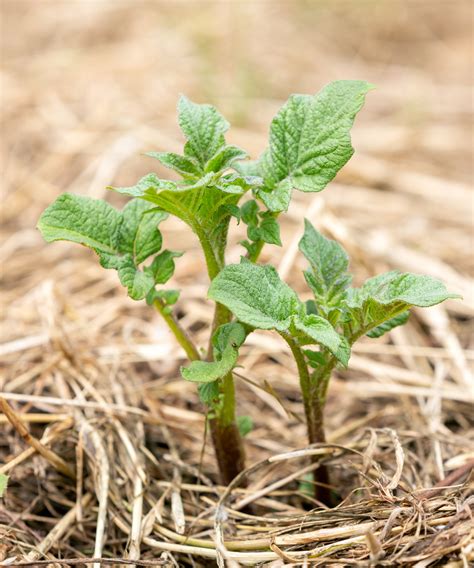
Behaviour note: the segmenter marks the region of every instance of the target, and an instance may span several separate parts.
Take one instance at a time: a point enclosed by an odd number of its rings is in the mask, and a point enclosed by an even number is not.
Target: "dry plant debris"
[[[329,9],[311,6],[301,13],[288,2],[269,13],[267,3],[229,4],[214,12],[198,3],[190,7],[191,17],[176,28],[179,7],[168,5],[158,15],[150,4],[137,11],[132,3],[84,3],[73,18],[69,3],[45,4],[41,13],[26,2],[4,2],[5,18],[20,18],[28,47],[10,25],[5,34],[2,128],[7,145],[0,257],[3,269],[0,397],[10,412],[0,416],[0,475],[9,475],[9,486],[0,501],[0,566],[211,566],[433,566],[468,567],[474,560],[473,516],[472,323],[474,308],[470,230],[472,223],[468,116],[470,111],[467,65],[458,54],[469,44],[468,4],[461,1],[457,10],[439,10],[439,3],[394,2],[382,9],[348,8],[344,18]],[[255,157],[264,145],[264,124],[291,89],[312,92],[336,74],[366,77],[384,92],[359,127],[359,155],[323,196],[299,196],[282,230],[284,256],[266,257],[298,291],[304,289],[293,268],[305,266],[297,251],[302,213],[346,247],[359,280],[382,270],[394,268],[430,273],[464,296],[464,301],[417,313],[406,328],[393,330],[387,338],[357,346],[349,371],[337,375],[328,405],[329,444],[322,447],[303,447],[305,432],[291,359],[278,337],[255,333],[245,350],[238,388],[256,427],[249,437],[248,487],[217,485],[209,447],[203,447],[204,427],[193,386],[176,379],[182,356],[159,320],[125,298],[112,276],[105,279],[88,253],[61,246],[46,249],[33,228],[43,207],[65,189],[98,197],[113,177],[122,185],[140,174],[142,149],[177,147],[178,136],[171,118],[167,129],[156,129],[166,115],[172,116],[176,92],[183,91],[202,99],[202,74],[192,72],[210,60],[216,66],[219,83],[232,85],[246,97],[224,98],[229,111],[243,120],[235,141],[253,149]],[[207,286],[198,254],[192,255],[173,277],[187,292],[182,304],[181,323],[202,346],[208,322],[200,299]],[[307,457],[317,451],[345,491],[337,508],[326,510],[312,500],[307,475],[313,466]],[[249,77],[237,79],[223,62],[232,46],[228,30],[241,47]],[[142,52],[156,53],[158,43],[176,55],[178,73]],[[176,222],[162,227],[166,241],[192,247]],[[235,23],[241,15],[262,30],[258,45]],[[57,472],[53,455],[73,469],[75,480]],[[282,66],[289,43],[299,64]],[[326,58],[314,58],[305,44],[325,51]],[[323,39],[339,31],[337,48]],[[204,16],[208,32],[197,30]],[[263,45],[269,57],[256,56]]]

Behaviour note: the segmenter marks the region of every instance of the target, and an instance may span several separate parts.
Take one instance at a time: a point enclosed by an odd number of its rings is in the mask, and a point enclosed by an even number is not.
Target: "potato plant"
[[[278,217],[288,209],[293,191],[321,192],[353,154],[349,131],[371,85],[361,81],[337,81],[326,86],[316,95],[292,95],[271,122],[268,147],[257,161],[247,161],[247,152],[226,142],[224,136],[230,125],[213,106],[196,104],[181,96],[178,105],[178,121],[186,141],[182,154],[151,151],[148,155],[181,176],[179,182],[161,178],[149,172],[132,187],[110,188],[132,198],[120,212],[105,201],[65,193],[44,211],[37,225],[46,241],[68,240],[94,249],[103,268],[116,269],[120,281],[133,300],[144,300],[161,314],[190,361],[180,369],[183,379],[197,383],[201,400],[206,405],[211,434],[222,482],[227,484],[244,468],[245,456],[240,430],[249,424],[237,418],[233,371],[238,361],[239,349],[255,329],[276,331],[288,345],[297,365],[310,443],[325,442],[323,414],[331,373],[338,366],[347,367],[353,343],[366,334],[375,338],[407,320],[411,306],[430,306],[456,296],[447,292],[442,283],[430,277],[392,272],[369,279],[361,288],[352,288],[346,252],[335,242],[322,236],[307,220],[299,248],[310,264],[304,275],[315,299],[303,303],[272,266],[257,264],[264,245],[281,246]],[[176,260],[184,253],[163,249],[160,225],[170,214],[180,219],[198,236],[210,279],[209,297],[215,304],[207,349],[198,349],[182,327],[173,310],[180,292],[163,287],[173,274]],[[247,233],[240,264],[226,265],[226,245],[232,219],[246,225]],[[317,470],[318,496],[327,501],[324,486],[329,482],[324,467]]]

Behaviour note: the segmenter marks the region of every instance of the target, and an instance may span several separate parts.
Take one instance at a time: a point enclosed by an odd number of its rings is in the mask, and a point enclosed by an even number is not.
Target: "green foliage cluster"
[[[179,175],[180,181],[163,180],[155,173],[148,173],[132,187],[110,188],[132,199],[120,212],[104,201],[70,194],[62,194],[41,216],[38,226],[46,241],[67,240],[87,246],[96,252],[103,268],[115,269],[129,296],[135,300],[145,299],[159,310],[193,361],[180,370],[184,379],[198,383],[200,396],[218,425],[217,435],[236,430],[246,434],[252,426],[249,417],[236,419],[232,371],[238,363],[239,351],[249,334],[256,329],[276,331],[288,344],[297,362],[309,431],[315,418],[311,408],[323,409],[331,373],[335,366],[348,366],[352,346],[361,336],[379,337],[407,320],[410,308],[430,306],[457,296],[448,292],[442,283],[428,276],[390,272],[369,279],[359,288],[352,287],[348,256],[338,243],[323,236],[307,221],[298,247],[309,263],[304,277],[315,298],[303,303],[294,290],[281,280],[274,267],[256,263],[264,244],[281,246],[278,216],[288,209],[293,191],[321,192],[353,154],[349,131],[371,85],[361,81],[335,81],[315,95],[292,95],[271,122],[268,147],[257,161],[248,161],[246,152],[224,140],[229,124],[213,106],[196,104],[182,96],[178,105],[179,124],[186,141],[182,154],[152,151],[148,155]],[[181,219],[199,237],[211,283],[208,296],[216,305],[209,352],[202,358],[174,318],[172,308],[180,292],[161,287],[173,276],[175,261],[183,253],[162,249],[162,238],[159,227],[169,214]],[[247,239],[242,242],[242,258],[239,264],[226,265],[225,252],[231,219],[247,226]],[[230,448],[239,446],[238,440],[229,438],[220,442]]]

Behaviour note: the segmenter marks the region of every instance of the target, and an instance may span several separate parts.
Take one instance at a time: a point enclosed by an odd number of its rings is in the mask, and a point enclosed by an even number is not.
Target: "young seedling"
[[[369,279],[359,288],[350,287],[352,278],[348,271],[348,256],[338,243],[323,236],[306,219],[304,234],[298,246],[311,265],[304,275],[315,299],[303,303],[289,286],[282,281],[273,267],[253,264],[243,259],[241,264],[227,265],[213,281],[209,290],[209,297],[227,307],[245,328],[247,334],[256,329],[277,331],[288,344],[297,366],[306,417],[309,443],[325,443],[324,414],[328,387],[333,370],[338,366],[347,367],[353,344],[364,335],[375,338],[406,322],[412,307],[429,307],[459,295],[448,293],[443,283],[428,276],[392,271]],[[317,472],[316,498],[330,504],[328,469],[321,465]],[[236,364],[238,357],[237,349],[241,342],[237,342],[228,358],[229,367]],[[198,368],[198,363],[193,363],[187,372]]]
[[[430,305],[448,297],[440,283],[412,275],[402,276],[389,275],[369,282],[359,291],[350,290],[346,255],[337,244],[326,240],[308,225],[300,246],[312,266],[305,276],[315,294],[315,302],[303,304],[289,287],[281,281],[273,267],[255,265],[265,243],[281,246],[278,216],[288,209],[293,189],[314,193],[323,190],[353,154],[349,131],[371,85],[360,81],[338,81],[328,85],[316,95],[292,95],[272,121],[268,148],[258,161],[246,162],[247,153],[236,146],[227,144],[224,137],[229,125],[213,106],[196,104],[181,96],[178,106],[178,120],[186,141],[182,155],[169,152],[152,152],[148,155],[179,175],[180,181],[164,180],[154,173],[147,174],[133,187],[110,188],[133,198],[120,212],[104,201],[70,194],[62,194],[41,216],[38,227],[46,241],[67,240],[87,246],[96,252],[103,267],[117,270],[120,281],[133,300],[145,300],[160,313],[186,354],[190,364],[180,370],[184,379],[198,383],[200,399],[206,404],[212,439],[222,482],[227,484],[244,468],[245,458],[241,437],[252,427],[248,417],[237,418],[233,373],[240,348],[249,333],[256,329],[276,330],[289,345],[298,367],[306,412],[310,442],[325,441],[322,415],[330,373],[337,364],[348,365],[351,344],[364,333],[380,333],[402,321],[410,305]],[[215,303],[213,319],[206,351],[196,347],[173,312],[173,306],[178,300],[180,291],[162,288],[174,274],[175,260],[183,253],[163,249],[159,225],[171,214],[183,221],[197,237],[201,246],[211,284],[209,296]],[[233,218],[247,226],[247,238],[242,244],[246,252],[241,264],[226,266],[225,254],[230,223]],[[305,349],[309,345],[316,345],[316,350]]]

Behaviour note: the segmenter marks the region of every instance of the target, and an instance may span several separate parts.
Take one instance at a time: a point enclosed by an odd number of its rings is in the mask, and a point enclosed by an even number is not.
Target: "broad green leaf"
[[[222,116],[215,107],[207,104],[198,104],[194,103],[185,97],[181,96],[178,103],[178,119],[180,127],[186,137],[185,154],[188,157],[195,158],[203,169],[206,164],[218,151],[225,143],[223,134],[229,129],[229,124]]]
[[[402,314],[412,307],[429,307],[440,303],[447,299],[461,298],[459,295],[448,292],[444,284],[440,281],[429,276],[407,273],[403,274],[396,271],[392,271],[369,279],[360,289],[349,289],[345,302],[357,324],[359,329],[359,335],[366,333]]]
[[[234,145],[228,145],[223,147],[205,164],[205,172],[219,172],[229,168],[235,161],[245,159],[248,155],[246,151]]]
[[[5,491],[6,491],[8,483],[8,476],[4,474],[0,474],[0,498],[3,497]]]
[[[155,284],[164,284],[173,276],[175,268],[174,258],[180,258],[184,253],[174,251],[164,250],[155,257],[150,267],[144,270],[151,272],[150,273],[153,277]]]
[[[337,333],[330,323],[325,318],[312,314],[301,317],[295,316],[293,323],[296,330],[305,334],[309,338],[299,338],[302,344],[312,343],[314,342],[327,348],[343,365],[347,366],[350,355],[350,350],[348,351],[345,344],[345,339]]]
[[[217,331],[216,335],[213,339],[215,359],[213,362],[199,361],[194,361],[187,367],[181,367],[181,373],[184,379],[194,382],[205,383],[211,383],[227,375],[235,366],[237,362],[240,347],[245,340],[247,334],[245,329],[240,323],[230,323],[220,327]]]
[[[112,254],[118,253],[118,245],[121,216],[120,212],[104,201],[66,193],[59,196],[42,214],[37,225],[44,239],[48,242],[60,240],[66,240],[84,245],[97,251]]]
[[[145,154],[158,160],[166,167],[175,171],[184,177],[197,177],[201,176],[203,172],[198,163],[194,159],[171,152],[149,152]]]
[[[406,311],[378,326],[373,329],[367,333],[367,336],[371,338],[378,338],[382,336],[396,327],[403,325],[408,321],[410,313],[409,311]]]
[[[435,278],[429,276],[410,273],[400,273],[396,271],[391,272],[380,275],[370,279],[359,289],[352,296],[348,301],[349,307],[361,307],[368,299],[382,305],[388,305],[398,302],[402,302],[411,306],[428,307],[438,304],[448,299],[453,299],[460,298],[459,295],[448,292],[444,284]]]
[[[242,322],[259,329],[286,331],[289,327],[293,315],[301,310],[302,306],[295,292],[280,279],[274,267],[270,266],[261,266],[246,262],[246,263],[230,265],[224,268],[212,282],[208,294],[209,298],[226,306]]]
[[[289,195],[292,188],[307,192],[318,192],[323,190],[350,158],[353,153],[350,136],[350,130],[357,112],[361,109],[366,94],[373,86],[363,81],[336,81],[328,85],[314,96],[302,95],[292,95],[274,118],[271,125],[269,146],[260,159],[257,171],[263,177],[267,193],[260,191],[259,195],[271,210],[278,211],[289,202]],[[276,192],[279,197],[275,204],[268,195],[268,189],[271,193]]]
[[[289,334],[297,339],[302,344],[318,343],[330,351],[346,366],[350,355],[347,343],[343,337],[339,335],[327,320],[319,316],[305,314],[305,308],[291,288],[282,281],[273,267],[257,265],[247,261],[237,265],[227,265],[212,282],[208,294],[209,298],[224,305],[235,315],[238,320],[254,328],[266,330],[275,330],[284,335]]]
[[[349,283],[347,272],[349,260],[346,251],[335,241],[327,238],[318,232],[306,218],[304,234],[299,243],[299,248],[310,264],[311,269],[305,272],[305,276],[308,283],[318,300],[328,301],[331,293],[336,289],[345,288]]]
[[[92,249],[98,254],[103,267],[117,270],[121,282],[127,289],[129,295],[132,299],[139,300],[145,298],[155,284],[151,274],[139,270],[138,265],[161,249],[162,238],[157,225],[167,217],[167,213],[157,209],[141,200],[132,200],[120,212],[104,201],[71,194],[63,194],[44,211],[38,223],[39,229],[46,241],[66,240],[84,245]]]

